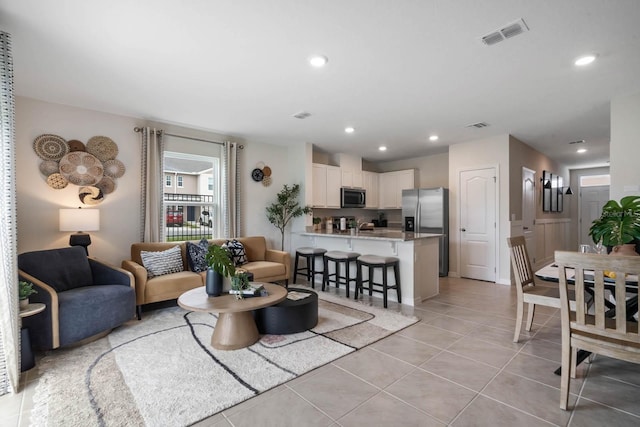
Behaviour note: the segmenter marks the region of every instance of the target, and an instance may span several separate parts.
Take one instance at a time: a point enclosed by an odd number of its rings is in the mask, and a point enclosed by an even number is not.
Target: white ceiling
[[[310,142],[323,151],[352,153],[372,161],[400,159],[446,151],[448,145],[507,132],[569,167],[605,165],[608,159],[610,99],[640,92],[640,0],[387,0],[269,0],[148,0],[126,1],[66,0],[0,0],[0,28],[12,35],[16,95],[214,131],[254,141],[282,144]],[[492,46],[484,46],[480,37],[520,18],[526,22],[530,31]],[[580,70],[572,64],[575,58],[587,51],[599,54],[597,62]],[[312,69],[306,60],[316,52],[330,58],[324,69]],[[584,139],[588,152],[579,156],[568,142]],[[291,115],[304,110],[312,114],[305,120],[294,119]],[[464,127],[482,120],[491,126],[481,129]],[[441,136],[437,143],[427,141],[432,132]],[[348,136],[343,130],[348,124],[357,130]],[[390,147],[384,154],[376,150],[380,144]]]

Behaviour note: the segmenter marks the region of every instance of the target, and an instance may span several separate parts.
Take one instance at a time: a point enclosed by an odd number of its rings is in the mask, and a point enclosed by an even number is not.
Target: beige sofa
[[[135,243],[131,245],[131,259],[122,261],[122,268],[132,273],[135,278],[136,303],[139,319],[142,304],[175,299],[188,290],[204,285],[206,272],[197,273],[189,270],[185,242],[164,242],[160,243]],[[240,267],[254,274],[254,281],[271,282],[283,281],[287,286],[290,275],[291,263],[289,252],[267,249],[265,237],[260,236],[235,238],[243,244],[249,262]],[[184,271],[148,278],[147,271],[143,265],[140,253],[142,251],[164,251],[177,245],[180,246]],[[210,244],[223,245],[227,239],[208,240]]]

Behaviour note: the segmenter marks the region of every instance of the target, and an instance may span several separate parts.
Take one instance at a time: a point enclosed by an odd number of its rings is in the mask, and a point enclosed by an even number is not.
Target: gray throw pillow
[[[198,243],[186,242],[187,258],[188,264],[191,271],[196,272],[202,272],[207,270],[208,266],[206,260],[206,255],[208,251],[209,245],[208,240],[203,238]]]
[[[183,266],[180,246],[177,245],[164,251],[141,251],[140,255],[144,266],[148,273],[149,278],[183,271]]]

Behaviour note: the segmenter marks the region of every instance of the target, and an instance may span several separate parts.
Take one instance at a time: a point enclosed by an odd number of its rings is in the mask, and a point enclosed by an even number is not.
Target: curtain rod
[[[163,131],[164,130],[158,130],[159,133],[169,136],[185,139],[216,144],[220,145],[224,145],[224,143],[223,142],[208,140],[205,139],[186,136],[168,133]],[[142,132],[143,128],[139,127],[134,127],[134,131],[137,132]],[[244,149],[244,145],[239,145],[238,148],[240,149]]]

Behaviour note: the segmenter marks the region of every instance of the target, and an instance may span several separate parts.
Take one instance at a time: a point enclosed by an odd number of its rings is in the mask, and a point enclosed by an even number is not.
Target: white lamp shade
[[[59,231],[97,231],[101,228],[99,226],[100,220],[99,209],[86,209],[78,208],[76,209],[59,209]]]

